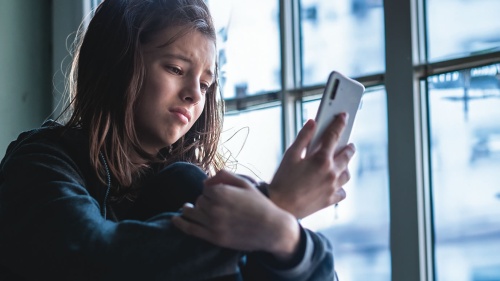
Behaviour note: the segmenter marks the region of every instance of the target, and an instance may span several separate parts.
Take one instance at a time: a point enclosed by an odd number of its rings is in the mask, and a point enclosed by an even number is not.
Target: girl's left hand
[[[200,238],[219,246],[244,251],[265,251],[284,261],[292,257],[298,246],[300,238],[300,229],[297,221],[294,216],[278,207],[251,184],[248,180],[226,171],[222,170],[213,177],[206,180],[203,193],[197,200],[195,205],[187,204],[183,207],[182,216],[177,216],[172,219],[174,225],[187,234]]]

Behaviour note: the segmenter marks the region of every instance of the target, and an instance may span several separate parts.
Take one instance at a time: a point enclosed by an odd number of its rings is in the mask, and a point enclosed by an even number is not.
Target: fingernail
[[[314,120],[312,119],[308,119],[304,124],[303,126],[311,126],[314,122]]]
[[[192,203],[186,202],[186,204],[185,202],[181,208],[179,208],[178,212],[183,213],[185,209],[186,207],[186,209],[189,208],[194,208],[194,205]]]
[[[341,112],[338,116],[343,119],[346,120],[347,120],[348,116],[347,112]]]

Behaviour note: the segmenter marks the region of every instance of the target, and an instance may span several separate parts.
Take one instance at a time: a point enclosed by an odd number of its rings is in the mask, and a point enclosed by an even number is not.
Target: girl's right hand
[[[185,204],[182,210],[182,215],[173,217],[172,222],[184,233],[200,238],[222,247],[243,251],[264,251],[273,255],[278,259],[284,262],[292,258],[298,249],[300,237],[300,227],[295,217],[277,206],[266,197],[247,179],[224,170],[221,170],[213,177],[206,180],[202,195],[198,198],[195,205]]]

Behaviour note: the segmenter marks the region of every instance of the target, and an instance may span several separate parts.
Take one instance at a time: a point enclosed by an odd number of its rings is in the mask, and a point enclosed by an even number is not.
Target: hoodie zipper
[[[104,218],[106,219],[107,213],[107,201],[111,186],[111,179],[109,169],[105,158],[101,151],[99,153],[100,157],[102,161],[106,172],[107,182],[107,189],[104,197],[103,204],[102,203],[103,207],[101,210],[101,213]]]

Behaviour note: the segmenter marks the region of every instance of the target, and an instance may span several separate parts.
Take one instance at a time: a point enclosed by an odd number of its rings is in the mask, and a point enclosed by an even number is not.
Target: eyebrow
[[[188,63],[192,63],[192,61],[187,57],[182,55],[166,53],[161,56],[162,57],[172,58],[177,59],[184,61]],[[207,75],[210,76],[212,83],[215,81],[215,74],[209,69],[207,69],[203,72]]]

